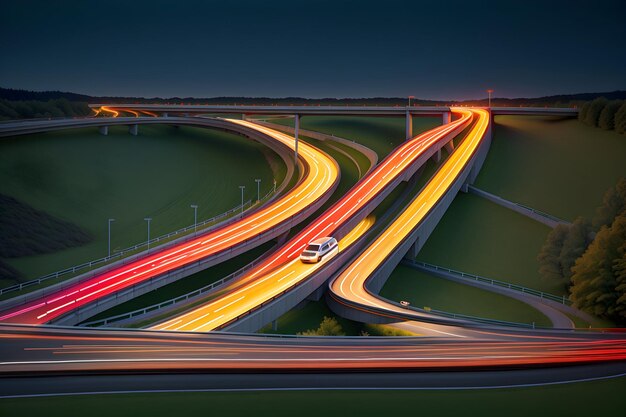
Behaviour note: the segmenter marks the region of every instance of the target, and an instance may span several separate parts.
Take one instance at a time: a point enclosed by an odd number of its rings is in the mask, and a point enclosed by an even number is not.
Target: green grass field
[[[83,415],[88,410],[88,415],[94,417],[115,415],[119,417],[144,415],[169,417],[173,415],[198,416],[216,415],[221,416],[310,416],[314,417],[325,416],[469,416],[494,417],[563,416],[574,417],[605,416],[622,416],[626,405],[626,377],[614,379],[535,387],[471,390],[348,390],[280,391],[243,392],[124,394],[8,399],[0,400],[0,416],[63,417]]]
[[[341,326],[346,335],[351,336],[358,336],[364,328],[363,324],[339,317],[328,308],[324,300],[314,302],[308,302],[302,306],[298,306],[281,316],[278,320],[278,327],[276,331],[272,330],[271,324],[264,326],[258,333],[278,334],[295,335],[296,333],[318,328],[324,316],[335,317]]]
[[[301,118],[301,128],[338,136],[347,139],[353,140],[377,152],[380,160],[405,140],[405,119],[398,117],[378,117],[340,116],[307,116]],[[413,134],[429,130],[441,124],[441,118],[421,117],[413,117]],[[271,119],[271,123],[293,126],[294,118]]]
[[[626,141],[624,137],[614,132],[588,126],[575,120],[544,117],[514,116],[498,116],[495,120],[494,138],[491,149],[476,183],[478,187],[508,199],[522,203],[570,221],[580,215],[590,217],[601,203],[604,194],[608,188],[614,186],[619,178],[626,176]]]
[[[400,264],[394,271],[391,277],[379,293],[384,297],[393,300],[406,300],[416,307],[428,307],[449,312],[500,320],[530,324],[534,323],[538,326],[551,326],[549,319],[532,307],[517,300],[481,289],[460,284],[430,275]]]
[[[525,286],[558,295],[563,295],[565,289],[550,282],[544,282],[539,278],[536,256],[550,229],[546,226],[517,213],[474,195],[461,193],[460,192],[418,255],[418,259],[422,261]]]
[[[191,127],[140,126],[140,136],[130,136],[125,127],[112,127],[108,136],[100,136],[95,129],[72,130],[4,139],[0,145],[0,181],[3,193],[59,218],[73,223],[91,233],[95,239],[87,245],[50,254],[5,260],[28,279],[107,255],[107,218],[115,218],[112,228],[112,249],[121,249],[145,240],[147,236],[145,217],[152,216],[151,237],[193,224],[193,212],[189,204],[199,204],[198,220],[204,219],[221,213],[239,204],[241,199],[238,185],[246,185],[246,199],[256,198],[255,178],[262,178],[261,194],[270,190],[274,175],[269,162],[275,165],[279,183],[285,175],[284,162],[264,146],[237,135]]]

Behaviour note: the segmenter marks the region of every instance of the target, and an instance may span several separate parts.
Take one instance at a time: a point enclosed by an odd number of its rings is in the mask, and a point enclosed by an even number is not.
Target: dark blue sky
[[[414,95],[421,98],[461,99],[483,97],[485,88],[494,87],[497,96],[512,97],[626,89],[626,0],[548,1],[341,1],[181,1],[4,1],[0,15],[0,86],[40,90],[61,90],[96,95],[208,97],[217,96],[250,96],[361,97]]]

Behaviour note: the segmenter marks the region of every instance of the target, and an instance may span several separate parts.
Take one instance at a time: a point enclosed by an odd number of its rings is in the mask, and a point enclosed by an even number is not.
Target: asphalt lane
[[[505,388],[579,382],[616,377],[626,378],[626,361],[615,364],[604,363],[593,365],[499,371],[451,372],[341,373],[266,373],[262,374],[246,373],[211,374],[87,375],[68,375],[24,378],[20,377],[0,377],[0,398],[27,396],[42,396],[113,393],[262,390],[364,389],[431,389],[436,390]]]

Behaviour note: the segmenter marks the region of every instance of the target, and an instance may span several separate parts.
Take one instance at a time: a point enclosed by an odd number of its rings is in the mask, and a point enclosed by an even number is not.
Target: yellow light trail
[[[102,111],[110,113],[114,116],[112,117],[117,117],[119,116],[119,112],[106,106],[103,106],[99,109]]]
[[[366,280],[389,255],[394,251],[409,234],[427,215],[430,211],[443,197],[470,160],[479,146],[489,124],[489,113],[481,109],[471,109],[478,116],[478,120],[462,142],[444,163],[419,194],[392,224],[353,261],[351,265],[334,280],[331,285],[331,291],[340,297],[354,303],[406,314],[409,310],[385,302],[369,292],[365,287]]]
[[[251,284],[236,289],[229,294],[219,298],[189,312],[154,326],[151,329],[158,330],[203,331],[209,331],[227,323],[240,315],[273,298],[309,276],[324,265],[325,261],[313,264],[302,263],[298,258],[288,262],[261,277]],[[339,251],[344,251],[351,245],[374,224],[374,218],[370,216],[364,219],[339,242]]]

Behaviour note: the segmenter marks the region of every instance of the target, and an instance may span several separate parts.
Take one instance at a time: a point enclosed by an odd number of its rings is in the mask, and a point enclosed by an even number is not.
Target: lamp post
[[[276,191],[277,182],[275,178],[273,181],[273,193],[277,192]]]
[[[190,207],[194,209],[194,234],[197,230],[197,213],[198,205],[194,204],[193,203]]]
[[[149,251],[150,247],[150,223],[152,219],[153,218],[148,217],[143,219],[146,221],[147,221],[147,248]]]
[[[111,255],[111,223],[115,221],[115,219],[109,218],[108,221],[108,255],[109,259]]]
[[[491,96],[494,91],[493,89],[490,89],[486,90],[488,93],[488,107],[491,108]]]
[[[408,97],[408,107],[412,106],[411,105],[411,99],[413,99],[416,97],[411,95],[409,96]]]
[[[241,185],[243,186],[239,186],[239,187],[241,190],[241,214],[243,214],[244,208],[243,203],[244,205],[244,194],[245,186]]]
[[[255,181],[257,184],[257,202],[261,201],[260,200],[260,187],[261,179],[255,179]]]

